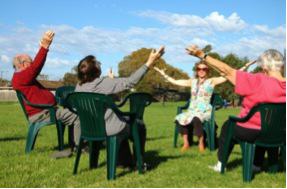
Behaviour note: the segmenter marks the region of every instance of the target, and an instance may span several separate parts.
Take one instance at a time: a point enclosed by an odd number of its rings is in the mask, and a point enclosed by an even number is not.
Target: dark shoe
[[[151,169],[151,165],[145,162],[143,164],[143,171],[147,171]]]
[[[73,151],[72,153],[71,149],[65,149],[67,150],[58,151],[52,154],[51,157],[55,159],[66,158],[68,158],[72,156],[73,155]]]

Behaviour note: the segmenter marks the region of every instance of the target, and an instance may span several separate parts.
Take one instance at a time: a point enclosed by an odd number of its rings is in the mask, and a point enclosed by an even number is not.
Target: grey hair
[[[15,56],[13,59],[13,68],[16,69],[16,65],[20,64],[21,62],[21,58],[20,60],[19,56]]]
[[[268,49],[262,54],[261,54],[257,60],[257,65],[263,69],[270,71],[276,71],[280,72],[283,67],[284,63],[284,59],[282,54],[278,51],[274,49]]]

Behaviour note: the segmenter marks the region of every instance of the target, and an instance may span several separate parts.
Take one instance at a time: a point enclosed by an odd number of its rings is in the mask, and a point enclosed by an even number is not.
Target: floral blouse
[[[191,91],[191,97],[189,106],[187,111],[177,115],[175,119],[181,124],[179,125],[187,125],[191,123],[191,122],[194,117],[198,117],[202,122],[210,119],[212,110],[212,105],[211,107],[210,101],[214,88],[212,84],[211,83],[211,79],[209,79],[205,80],[202,84],[198,84],[198,79],[194,79],[192,80]]]

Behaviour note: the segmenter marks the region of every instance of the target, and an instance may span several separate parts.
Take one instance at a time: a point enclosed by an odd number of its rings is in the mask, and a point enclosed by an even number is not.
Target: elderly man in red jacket
[[[12,80],[12,85],[14,90],[19,90],[26,97],[29,102],[36,104],[47,104],[56,105],[56,101],[54,95],[47,89],[42,86],[36,79],[40,73],[44,65],[47,55],[50,46],[53,40],[54,32],[50,31],[44,32],[44,34],[40,42],[40,48],[34,60],[27,54],[20,54],[15,56],[13,62],[13,66],[15,69]],[[74,129],[75,141],[78,142],[79,132],[79,120],[75,114],[70,114],[67,109],[58,109],[56,113],[57,119],[61,120],[63,124],[68,125],[74,125]],[[49,111],[34,107],[24,104],[30,122],[40,122],[49,121],[50,119]]]

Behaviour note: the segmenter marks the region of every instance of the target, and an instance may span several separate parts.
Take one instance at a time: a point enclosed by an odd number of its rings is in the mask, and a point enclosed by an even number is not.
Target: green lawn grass
[[[38,136],[34,151],[28,155],[24,153],[27,125],[22,111],[18,103],[0,103],[0,177],[0,187],[260,187],[286,187],[286,173],[269,174],[264,172],[255,175],[251,183],[243,183],[242,178],[241,153],[238,144],[231,155],[227,172],[223,175],[214,172],[208,168],[208,165],[214,165],[217,161],[217,157],[216,152],[210,152],[207,150],[202,154],[198,153],[197,146],[193,146],[190,150],[185,153],[180,153],[180,148],[172,148],[174,125],[173,121],[177,107],[185,102],[167,103],[164,107],[159,103],[154,103],[146,109],[145,116],[145,120],[147,127],[146,161],[154,167],[140,176],[137,172],[130,172],[124,169],[117,168],[117,179],[109,182],[106,178],[106,153],[104,149],[100,153],[99,168],[91,170],[88,167],[88,154],[82,155],[77,175],[75,177],[72,173],[75,157],[55,160],[49,156],[56,150],[57,143],[56,130],[54,126],[44,127],[40,132]],[[220,110],[216,112],[216,121],[220,127],[230,114],[236,115],[240,109],[233,109],[229,108]],[[181,137],[178,144],[182,144]],[[67,137],[65,139],[67,143]]]

